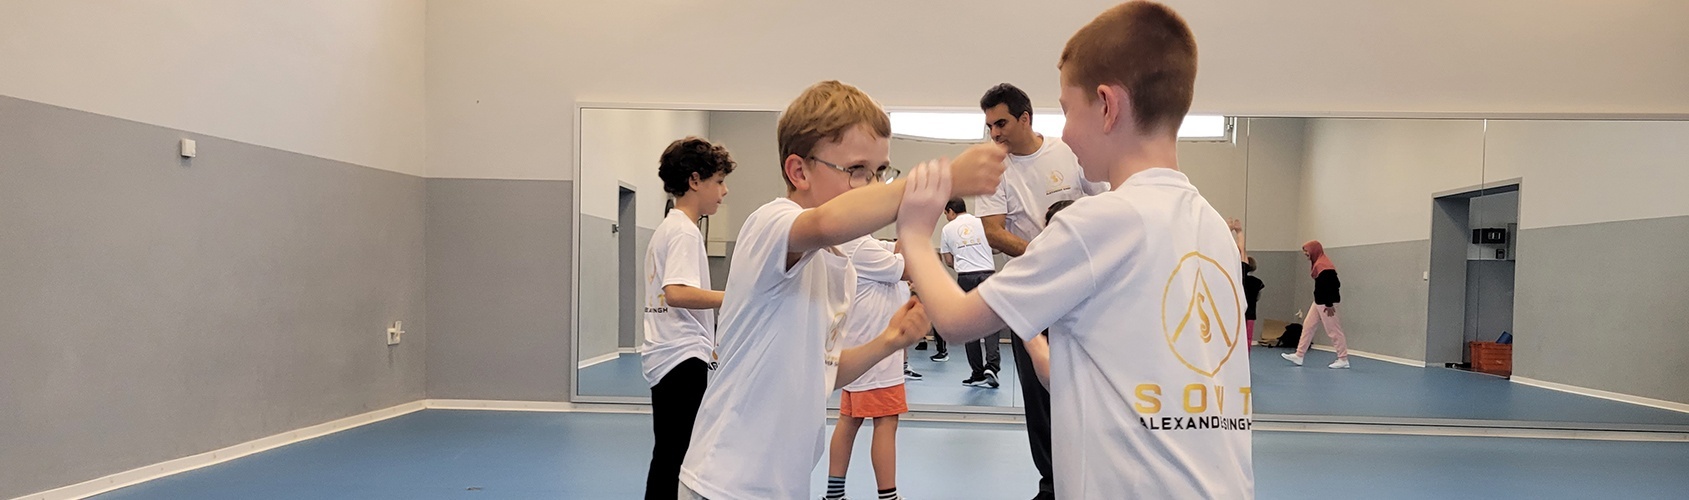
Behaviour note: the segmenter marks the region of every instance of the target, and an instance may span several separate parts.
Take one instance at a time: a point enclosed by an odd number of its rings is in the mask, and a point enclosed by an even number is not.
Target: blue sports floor
[[[1336,359],[1333,352],[1310,350],[1303,366],[1298,367],[1279,356],[1294,350],[1257,348],[1251,350],[1252,386],[1256,411],[1260,414],[1379,417],[1624,424],[1648,426],[1689,426],[1689,414],[1522,385],[1496,376],[1438,367],[1421,368],[1351,356],[1352,369],[1336,370],[1325,367]]]
[[[97,496],[101,499],[617,499],[640,497],[651,443],[649,415],[427,410]],[[1684,498],[1689,489],[1689,444],[1494,438],[1255,432],[1255,458],[1258,499],[1341,498],[1402,499],[1436,498],[1623,499]],[[1032,497],[1035,479],[1021,426],[993,424],[906,423],[899,431],[900,489],[913,499],[1019,499]],[[856,499],[872,498],[873,479],[866,452],[854,453],[848,493]],[[824,486],[824,465],[819,465],[814,476],[816,495]],[[869,432],[860,433],[856,449],[867,450]]]
[[[1370,417],[1615,424],[1638,426],[1681,426],[1689,430],[1689,414],[1527,386],[1494,376],[1438,367],[1420,368],[1351,356],[1351,370],[1333,370],[1325,367],[1336,358],[1333,352],[1310,350],[1304,367],[1296,367],[1278,355],[1292,350],[1257,348],[1251,350],[1252,386],[1257,413],[1275,415]],[[924,381],[909,381],[907,391],[911,404],[993,406],[1021,406],[1021,397],[1010,348],[1002,347],[1003,374],[1000,389],[963,386],[960,382],[971,373],[964,356],[953,348],[949,362],[939,363],[928,360],[933,351],[912,351],[911,368],[925,375]],[[623,354],[617,359],[588,367],[579,373],[582,395],[616,395],[645,397],[650,394],[639,369],[638,354]]]

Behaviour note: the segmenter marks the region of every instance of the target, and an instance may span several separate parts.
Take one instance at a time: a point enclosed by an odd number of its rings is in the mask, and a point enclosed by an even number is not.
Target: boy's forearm
[[[904,180],[899,179],[887,184],[874,184],[850,190],[815,208],[805,211],[795,220],[788,244],[788,252],[801,253],[847,242],[887,226],[895,221],[904,191]]]
[[[724,292],[704,289],[683,285],[668,285],[663,287],[664,301],[670,306],[685,309],[719,309],[724,299]]]
[[[844,349],[840,354],[839,367],[832,390],[837,390],[855,381],[886,357],[897,351],[883,333],[866,343],[852,348]]]

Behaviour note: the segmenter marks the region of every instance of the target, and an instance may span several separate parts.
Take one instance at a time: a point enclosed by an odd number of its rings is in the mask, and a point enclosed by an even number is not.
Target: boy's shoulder
[[[742,228],[742,233],[747,230],[754,231],[762,228],[765,224],[765,220],[779,217],[783,215],[801,213],[804,209],[796,203],[785,197],[779,197],[760,206],[748,214]]]

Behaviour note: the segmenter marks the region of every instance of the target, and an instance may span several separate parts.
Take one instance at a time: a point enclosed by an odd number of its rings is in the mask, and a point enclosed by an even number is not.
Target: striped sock
[[[827,500],[840,500],[844,498],[845,494],[845,478],[842,476],[829,476],[828,483],[827,492],[824,498]]]
[[[878,496],[879,500],[900,500],[901,498],[897,492],[897,488],[893,487],[894,488],[878,490],[879,494]]]

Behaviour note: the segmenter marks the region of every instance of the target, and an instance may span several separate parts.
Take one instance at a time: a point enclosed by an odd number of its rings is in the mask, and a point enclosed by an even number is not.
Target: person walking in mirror
[[[1311,263],[1311,275],[1315,281],[1314,303],[1310,307],[1305,319],[1305,325],[1295,354],[1285,353],[1280,355],[1298,366],[1302,366],[1305,360],[1306,352],[1311,344],[1315,328],[1323,325],[1326,334],[1332,339],[1338,359],[1327,367],[1334,369],[1346,369],[1350,367],[1346,345],[1346,338],[1341,327],[1338,305],[1341,301],[1340,290],[1340,282],[1335,265],[1326,254],[1320,241],[1314,240],[1304,244],[1302,250]]]

